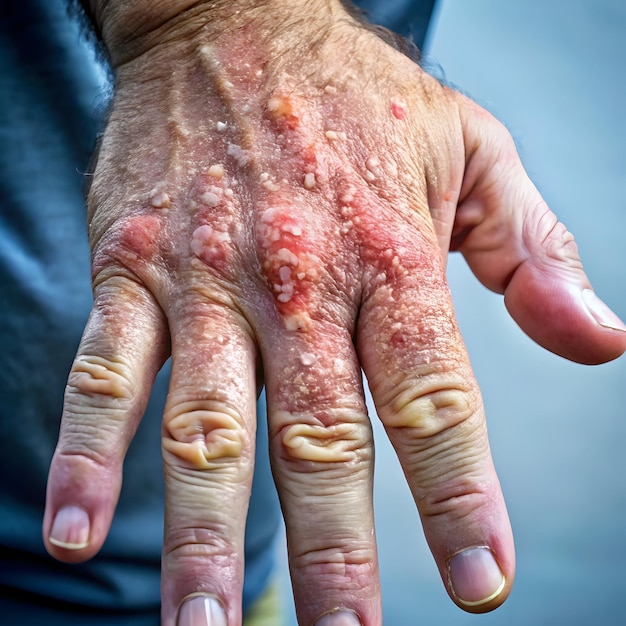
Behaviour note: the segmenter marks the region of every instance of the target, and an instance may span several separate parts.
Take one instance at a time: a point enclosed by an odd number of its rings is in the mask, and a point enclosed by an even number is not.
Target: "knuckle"
[[[228,225],[219,225],[214,226],[208,223],[202,223],[194,229],[191,239],[190,248],[192,255],[201,263],[203,267],[212,271],[221,276],[230,277],[236,256],[232,232],[233,228]]]
[[[362,421],[339,421],[331,423],[324,423],[312,416],[284,414],[280,417],[289,422],[280,430],[279,439],[284,458],[297,462],[304,461],[321,463],[325,464],[348,463],[356,461],[371,444],[371,434],[369,429]]]
[[[532,220],[527,228],[530,232],[525,233],[525,240],[532,242],[539,242],[546,255],[551,259],[559,263],[564,262],[569,265],[578,268],[582,268],[577,245],[573,235],[547,206],[545,202],[541,201],[543,210],[538,220]]]
[[[157,215],[139,214],[122,219],[113,225],[97,239],[92,239],[93,252],[92,257],[92,274],[95,279],[109,268],[116,268],[120,271],[125,270],[132,274],[143,271],[152,263],[162,262],[165,248],[162,221]]]
[[[90,478],[107,473],[110,477],[115,464],[119,459],[118,451],[122,446],[112,446],[110,442],[103,440],[101,431],[87,427],[78,427],[68,428],[64,425],[64,433],[59,442],[53,460],[53,466],[62,467],[64,475],[69,477],[69,483],[73,492],[78,493],[82,492]]]
[[[475,518],[477,512],[485,508],[489,501],[490,497],[489,493],[481,482],[473,482],[469,476],[465,476],[448,486],[430,490],[418,502],[421,517],[430,519],[443,518],[448,522],[456,523]]]
[[[353,541],[351,546],[324,545],[298,553],[291,553],[290,558],[293,569],[306,573],[306,577],[318,580],[324,580],[326,585],[336,589],[366,585],[376,574],[376,557],[375,550],[368,541]]]
[[[301,212],[279,204],[265,209],[260,215],[256,224],[256,253],[262,277],[287,330],[292,331],[308,331],[312,325],[311,314],[316,307],[316,297],[324,275],[324,264],[319,254],[322,249],[318,228],[309,221],[302,220]]]
[[[89,397],[92,405],[99,407],[109,406],[113,403],[120,403],[131,400],[134,394],[134,388],[130,368],[121,358],[114,359],[91,355],[82,355],[75,358],[69,377],[66,392],[66,400],[77,395]]]
[[[119,358],[107,358],[91,355],[80,355],[74,361],[65,392],[63,417],[58,447],[59,453],[68,457],[91,459],[100,466],[109,466],[112,460],[123,457],[126,447],[124,440],[124,425],[129,413],[135,409],[136,391],[129,365]]]
[[[194,468],[204,470],[215,469],[225,463],[240,459],[245,448],[249,446],[248,436],[244,426],[244,421],[238,411],[217,400],[199,399],[179,402],[166,410],[164,420],[165,430],[162,443],[165,450]]]
[[[408,379],[392,391],[392,395],[384,401],[381,411],[381,419],[387,427],[394,429],[411,429],[416,437],[422,439],[430,438],[467,420],[476,412],[477,403],[471,388],[461,380],[442,379],[436,374],[418,379]]]
[[[230,578],[239,570],[242,565],[237,547],[230,541],[225,538],[232,534],[231,529],[215,525],[202,528],[198,527],[170,530],[165,539],[163,550],[163,569],[171,575],[179,574],[187,578],[194,575],[201,576],[206,572],[209,563],[211,571],[219,571],[223,577]],[[227,574],[228,569],[233,573],[229,577]]]
[[[204,527],[192,527],[169,529],[164,546],[164,556],[174,559],[203,556],[222,557],[231,557],[235,552],[234,546],[224,539],[228,534],[230,529],[220,524]]]

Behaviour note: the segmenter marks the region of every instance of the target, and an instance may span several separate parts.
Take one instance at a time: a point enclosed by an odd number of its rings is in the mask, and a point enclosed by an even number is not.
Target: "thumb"
[[[617,358],[626,350],[626,326],[595,294],[583,269],[574,238],[550,210],[526,174],[509,133],[496,119],[464,96],[459,96],[466,153],[466,168],[451,240],[451,248],[461,251],[473,272],[486,287],[505,295],[505,304],[512,317],[531,338],[547,349],[570,360],[588,364],[597,364]]]

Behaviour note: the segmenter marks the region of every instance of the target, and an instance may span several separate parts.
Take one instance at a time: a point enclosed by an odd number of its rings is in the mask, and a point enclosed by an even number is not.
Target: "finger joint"
[[[198,399],[180,402],[166,411],[165,418],[165,433],[163,439],[163,448],[196,469],[208,470],[221,465],[225,462],[240,459],[248,438],[244,426],[244,420],[237,410],[215,400]]]

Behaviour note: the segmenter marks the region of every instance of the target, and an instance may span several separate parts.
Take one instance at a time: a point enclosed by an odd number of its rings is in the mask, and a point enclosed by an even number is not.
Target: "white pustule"
[[[149,198],[151,206],[156,209],[162,209],[169,208],[171,204],[171,199],[167,191],[167,184],[164,180],[155,185],[153,189],[149,193]]]
[[[379,158],[375,155],[371,155],[367,160],[365,164],[366,170],[365,174],[365,178],[368,182],[372,182],[376,180],[380,176],[381,172],[381,164]]]

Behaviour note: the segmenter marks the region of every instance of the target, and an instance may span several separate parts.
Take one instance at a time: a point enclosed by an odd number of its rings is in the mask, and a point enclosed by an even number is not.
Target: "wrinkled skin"
[[[178,606],[189,594],[206,593],[220,600],[231,624],[240,624],[244,525],[254,460],[255,402],[261,380],[266,384],[272,461],[287,528],[291,571],[299,622],[308,625],[339,607],[369,626],[382,623],[372,508],[373,440],[362,388],[363,369],[380,417],[397,452],[445,586],[459,607],[478,612],[494,609],[506,599],[514,579],[514,541],[491,459],[481,398],[455,319],[445,277],[445,259],[450,248],[461,251],[477,277],[489,288],[504,294],[510,313],[528,334],[548,349],[574,360],[593,364],[617,357],[626,347],[621,322],[592,296],[571,236],[548,209],[525,174],[508,133],[488,113],[425,74],[417,65],[349,18],[339,6],[329,1],[306,23],[252,11],[212,28],[199,9],[176,23],[156,46],[149,37],[138,51],[126,46],[118,59],[116,94],[89,197],[95,304],[68,383],[61,435],[50,473],[44,535],[53,556],[77,562],[94,556],[105,539],[119,492],[124,454],[143,412],[155,374],[172,354],[172,380],[163,422],[166,511],[163,565],[163,625],[174,626]],[[451,585],[453,555],[471,547],[487,547],[505,578],[501,585],[478,579],[478,595],[466,601]],[[63,541],[49,541],[55,513],[69,505]]]

